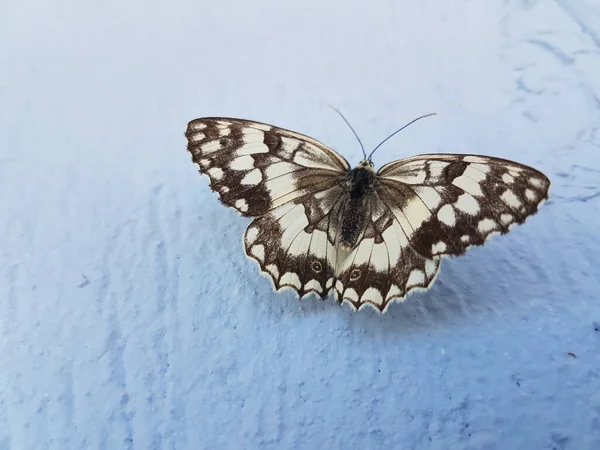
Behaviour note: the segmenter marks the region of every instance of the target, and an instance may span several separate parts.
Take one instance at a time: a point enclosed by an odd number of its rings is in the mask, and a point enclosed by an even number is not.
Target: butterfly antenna
[[[428,117],[433,116],[438,114],[434,112],[435,113],[431,113],[424,115],[423,115],[411,121],[390,135],[377,145],[374,149],[369,155],[367,159],[370,160],[374,152],[380,147],[387,141],[395,135],[410,125],[419,120]]]
[[[328,106],[332,109],[337,112],[346,123],[352,131],[359,143],[361,147],[365,159],[367,159],[366,154],[366,152],[362,143],[359,137],[351,125],[341,112],[336,108],[330,105],[326,105]]]

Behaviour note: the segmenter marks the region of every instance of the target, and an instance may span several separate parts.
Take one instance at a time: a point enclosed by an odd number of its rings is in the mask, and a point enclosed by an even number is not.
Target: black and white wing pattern
[[[368,199],[366,215],[369,219],[362,238],[337,269],[335,291],[338,301],[348,303],[357,309],[368,304],[384,312],[392,300],[402,300],[409,291],[427,289],[436,277],[442,256],[460,256],[471,246],[481,245],[494,234],[506,234],[512,226],[523,223],[527,217],[533,215],[547,198],[550,182],[544,174],[532,168],[507,160],[486,156],[447,154],[426,154],[393,162],[381,168],[377,173],[374,192]]]
[[[246,231],[243,239],[246,255],[256,261],[273,282],[275,289],[291,288],[301,295],[315,293],[323,299],[332,291],[338,302],[347,303],[357,310],[367,305],[384,312],[393,300],[403,300],[410,291],[429,288],[437,275],[442,257],[462,255],[470,246],[481,245],[494,234],[503,234],[535,213],[548,196],[550,182],[544,174],[532,168],[515,162],[487,156],[451,154],[427,154],[395,161],[374,172],[372,162],[367,158],[352,170],[344,158],[323,144],[307,136],[270,125],[241,119],[204,118],[190,121],[186,133],[189,151],[222,203],[253,219]]]
[[[414,251],[427,258],[448,255],[462,255],[470,246],[481,245],[491,236],[508,232],[512,226],[523,223],[527,217],[533,215],[548,197],[550,182],[544,174],[532,168],[515,162],[493,157],[474,155],[442,154],[424,154],[387,164],[378,171],[379,191],[382,200],[398,219]]]
[[[261,216],[281,205],[327,189],[330,184],[346,174],[350,167],[347,161],[340,155],[312,138],[287,130],[261,123],[241,119],[221,118],[204,118],[190,121],[186,133],[188,148],[194,162],[198,164],[201,172],[210,178],[211,188],[218,193],[222,203],[235,209],[243,215],[249,217]]]
[[[270,125],[240,119],[218,118],[204,118],[191,121],[187,128],[188,149],[201,171],[210,178],[211,188],[218,193],[222,203],[235,209],[243,215],[256,218],[247,228],[244,238],[244,247],[247,255],[258,262],[262,271],[269,275],[277,290],[286,287],[292,288],[302,295],[312,291],[324,298],[332,285],[337,254],[334,231],[339,228],[334,212],[345,191],[343,184],[350,168],[346,160],[328,147],[309,137]]]
[[[388,207],[382,200],[380,194],[376,192],[368,199],[367,225],[355,248],[342,258],[336,270],[335,296],[338,302],[348,302],[355,310],[369,305],[380,311],[385,311],[391,302],[397,299],[402,300],[408,292],[415,290],[427,290],[437,275],[440,262],[440,256],[425,257],[412,248],[403,226],[406,220],[399,207],[397,197],[393,208]]]

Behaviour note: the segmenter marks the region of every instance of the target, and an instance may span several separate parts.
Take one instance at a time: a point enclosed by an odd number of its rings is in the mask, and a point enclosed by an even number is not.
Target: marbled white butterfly
[[[429,288],[438,273],[441,257],[461,255],[471,246],[482,245],[492,234],[506,234],[513,225],[523,223],[528,216],[535,214],[548,195],[550,182],[544,174],[530,167],[500,158],[466,154],[425,154],[394,161],[375,171],[369,154],[353,169],[341,155],[314,139],[298,133],[263,123],[231,118],[201,118],[190,121],[187,128],[188,150],[201,172],[209,177],[211,187],[219,196],[222,203],[237,210],[241,215],[254,218],[246,230],[243,240],[246,255],[258,262],[260,269],[272,279],[276,291],[289,286],[301,296],[314,292],[324,300],[331,290],[339,303],[347,302],[355,309],[370,305],[384,312],[392,300],[402,300],[409,291]]]

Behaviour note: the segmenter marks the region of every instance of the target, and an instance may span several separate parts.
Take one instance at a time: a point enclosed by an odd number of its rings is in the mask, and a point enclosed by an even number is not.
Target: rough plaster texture
[[[448,449],[599,449],[600,443],[600,7],[596,1],[403,1],[201,2],[30,1],[4,3],[0,27],[0,449]],[[190,161],[182,134],[189,119],[210,115],[240,116],[273,123],[312,135],[356,162],[361,151],[344,123],[325,104],[343,109],[369,148],[414,116],[436,110],[440,115],[405,130],[376,155],[376,164],[422,152],[474,152],[515,159],[543,170],[552,180],[551,200],[526,224],[459,259],[446,260],[434,288],[391,307],[384,317],[370,310],[358,313],[310,298],[299,303],[291,293],[276,294],[242,253],[241,237],[247,222],[220,205]]]

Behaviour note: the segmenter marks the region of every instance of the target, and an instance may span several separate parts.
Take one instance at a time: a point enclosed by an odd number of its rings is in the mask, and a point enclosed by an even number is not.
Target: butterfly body
[[[347,251],[351,250],[357,242],[365,223],[369,195],[374,189],[375,176],[371,162],[370,166],[367,161],[362,161],[358,166],[349,171],[347,185],[348,189],[345,197],[344,206],[342,210],[340,231],[339,238],[339,244]]]
[[[343,157],[323,144],[307,136],[267,124],[240,119],[222,118],[201,118],[189,122],[187,130],[188,150],[201,172],[209,177],[212,189],[218,194],[222,203],[253,219],[246,231],[243,242],[247,256],[256,261],[273,282],[275,289],[292,288],[301,296],[312,292],[325,299],[332,291],[339,303],[346,302],[358,310],[367,304],[383,312],[393,300],[402,300],[409,291],[429,288],[438,273],[441,257],[462,255],[470,246],[481,245],[491,236],[508,232],[510,228],[534,214],[547,197],[550,183],[547,177],[535,169],[512,161],[481,155],[455,154],[436,154],[420,155],[391,162],[375,172],[372,161],[368,157],[352,169]]]

